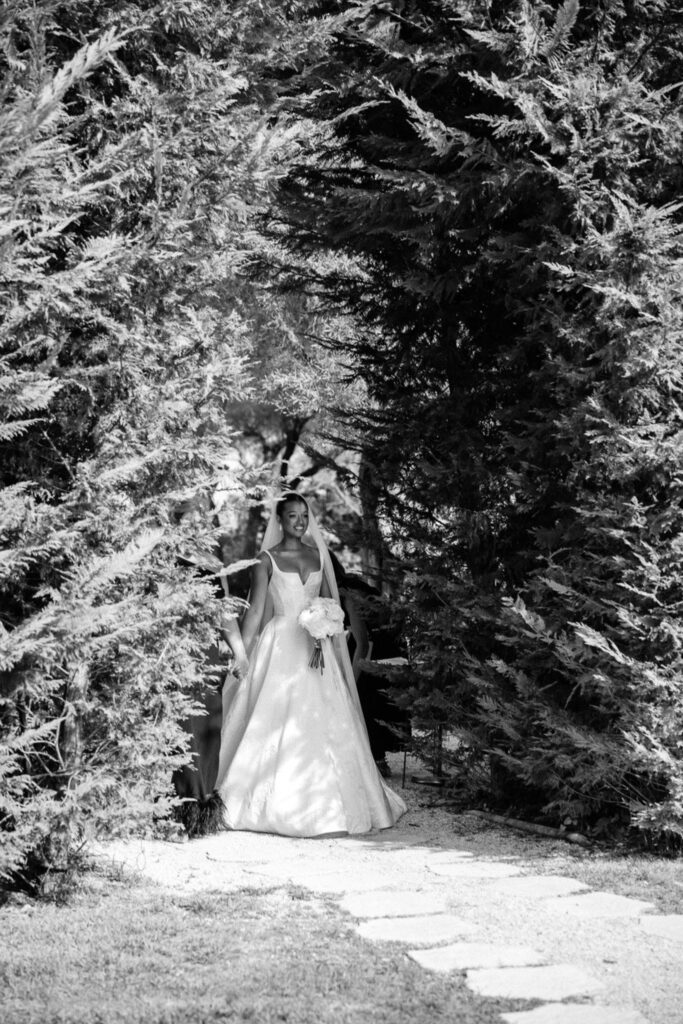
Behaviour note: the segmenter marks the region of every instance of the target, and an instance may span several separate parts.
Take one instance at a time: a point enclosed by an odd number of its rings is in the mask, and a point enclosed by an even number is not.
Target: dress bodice
[[[271,562],[272,570],[269,586],[269,594],[273,603],[273,615],[296,619],[301,611],[315,598],[319,595],[322,582],[322,568],[311,572],[305,582],[301,578],[298,572],[286,572],[279,568],[275,559],[271,554],[267,552]]]

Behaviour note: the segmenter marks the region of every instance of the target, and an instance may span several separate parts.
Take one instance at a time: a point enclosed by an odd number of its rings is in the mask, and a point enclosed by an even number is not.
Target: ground
[[[143,840],[102,844],[94,853],[92,869],[65,905],[45,905],[23,897],[13,900],[1,912],[2,934],[12,936],[1,958],[0,1015],[5,1024],[202,1024],[225,1021],[421,1024],[495,1024],[680,1024],[683,885],[681,863],[645,857],[621,857],[491,826],[476,814],[453,814],[436,804],[435,791],[409,784],[405,791],[410,810],[395,829],[367,836],[297,840],[252,833],[228,833],[184,843]]]

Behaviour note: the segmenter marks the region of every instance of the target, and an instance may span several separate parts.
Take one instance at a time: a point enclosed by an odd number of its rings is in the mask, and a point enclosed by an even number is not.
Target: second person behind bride
[[[385,784],[372,757],[344,635],[322,639],[323,667],[311,666],[314,640],[299,622],[300,612],[319,596],[340,600],[328,548],[304,497],[289,492],[273,508],[259,558],[253,570],[250,603],[242,628],[245,654],[237,661],[241,679],[222,727],[217,790],[224,803],[226,828],[308,837],[334,833],[360,833],[392,826],[406,810],[405,802]]]

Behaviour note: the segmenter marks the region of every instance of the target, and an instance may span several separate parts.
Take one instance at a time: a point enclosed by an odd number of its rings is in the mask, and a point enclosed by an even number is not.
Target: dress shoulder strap
[[[272,566],[276,567],[277,569],[277,563],[271,553],[268,549],[264,549],[264,553],[267,554]]]

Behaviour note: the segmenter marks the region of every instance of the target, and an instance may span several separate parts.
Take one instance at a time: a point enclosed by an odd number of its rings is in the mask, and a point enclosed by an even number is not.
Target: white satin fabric
[[[312,638],[296,621],[301,609],[320,593],[324,569],[313,572],[304,582],[297,572],[283,572],[271,556],[272,570],[269,591],[273,614],[259,636],[248,670],[230,703],[229,712],[223,724],[217,788],[225,806],[225,824],[229,829],[258,831],[305,838],[330,833],[360,833],[392,826],[406,810],[404,801],[385,784],[373,761],[362,716],[348,685],[336,648],[330,640],[323,640],[325,671],[309,667],[312,650]]]

